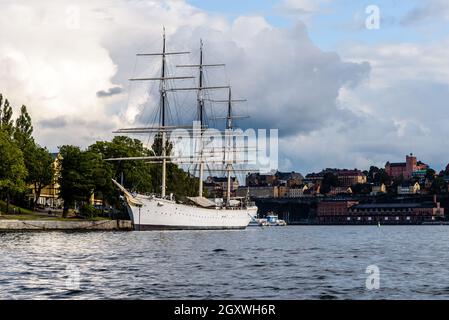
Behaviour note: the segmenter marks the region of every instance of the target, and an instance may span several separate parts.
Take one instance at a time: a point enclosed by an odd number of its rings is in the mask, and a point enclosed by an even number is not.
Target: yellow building
[[[381,183],[383,184],[378,185],[374,185],[372,188],[371,195],[375,195],[380,194],[388,192],[387,191],[385,184]]]
[[[59,163],[62,158],[59,153],[53,153],[54,160],[53,164],[54,170],[54,177],[52,182],[50,185],[46,186],[42,189],[39,197],[37,200],[37,204],[45,207],[56,208],[62,208],[63,203],[62,199],[59,199],[59,186],[58,182],[59,170]],[[30,201],[35,201],[37,195],[35,194],[34,185],[30,185],[31,191],[29,195]]]
[[[63,200],[59,198],[59,193],[60,185],[58,184],[59,170],[59,162],[63,159],[59,153],[53,153],[54,160],[53,164],[54,170],[54,176],[53,180],[51,184],[46,186],[42,189],[39,197],[37,201],[37,204],[44,207],[48,207],[54,209],[62,209],[63,205]],[[90,199],[90,205],[102,205],[102,199],[96,199],[93,193]],[[36,196],[34,188],[34,185],[30,185],[31,191],[29,195],[29,201],[36,201]]]

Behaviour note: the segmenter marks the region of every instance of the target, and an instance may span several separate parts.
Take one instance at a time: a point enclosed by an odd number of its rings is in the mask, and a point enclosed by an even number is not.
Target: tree
[[[84,153],[84,161],[90,164],[89,172],[89,176],[92,180],[93,186],[93,191],[96,195],[101,196],[103,207],[104,208],[106,201],[113,202],[116,194],[115,189],[112,183],[113,173],[113,169],[111,164],[103,160],[102,154],[98,153],[89,150]]]
[[[323,177],[322,183],[321,184],[320,193],[325,194],[329,193],[332,187],[338,187],[339,185],[338,176],[331,172],[326,172]]]
[[[366,174],[367,178],[367,182],[375,182],[376,177],[379,171],[379,168],[375,166],[370,166],[370,168],[368,172]]]
[[[367,183],[363,184],[359,183],[351,187],[353,194],[361,194],[366,195],[370,194],[371,190],[371,185]]]
[[[426,170],[425,178],[430,181],[433,181],[435,177],[436,173],[434,169],[429,168],[429,169]]]
[[[430,190],[432,194],[438,194],[443,193],[447,191],[447,187],[446,183],[442,177],[435,177],[431,185]]]
[[[8,100],[6,98],[5,100],[2,107],[1,103],[3,99],[4,98],[0,95],[1,96],[0,103],[0,127],[4,132],[10,136],[13,134],[13,125],[12,116],[13,112]]]
[[[367,178],[367,182],[379,184],[383,184],[388,185],[391,183],[391,179],[385,169],[376,167],[377,166],[371,166],[368,173]]]
[[[26,148],[27,145],[35,142],[32,136],[33,128],[31,118],[27,111],[26,105],[22,105],[21,112],[19,116],[16,120],[16,124],[14,130],[14,138],[17,143],[22,151]]]
[[[27,171],[24,162],[22,152],[10,138],[9,133],[1,128],[0,131],[0,190],[6,193],[7,201],[7,213],[9,209],[10,198],[13,193],[22,192],[26,189],[25,179],[27,175]]]
[[[387,189],[388,194],[393,195],[397,194],[397,187],[402,185],[405,181],[404,176],[401,174],[400,176],[396,177],[392,180],[392,182],[388,188]]]
[[[55,173],[53,164],[54,162],[53,156],[50,154],[46,148],[43,148],[33,143],[27,146],[24,154],[28,155],[25,162],[28,172],[28,176],[26,180],[29,184],[32,184],[34,189],[35,197],[33,205],[35,207],[40,196],[42,189],[46,186],[52,183]]]
[[[143,193],[154,192],[154,188],[152,183],[152,179],[150,171],[151,165],[141,160],[128,160],[124,161],[113,161],[105,163],[111,168],[111,176],[120,182],[123,175],[123,181],[124,187],[130,190]],[[123,136],[115,136],[112,141],[99,141],[89,147],[88,151],[101,155],[102,159],[113,158],[140,157],[154,155],[151,151],[143,146],[142,142],[138,140]],[[108,183],[113,187],[111,179]]]
[[[60,187],[60,192],[59,196],[64,200],[63,217],[67,217],[69,208],[75,204],[75,201],[88,202],[91,195],[94,189],[94,185],[92,178],[90,164],[87,157],[78,147],[66,145],[61,147],[60,148],[60,154],[62,158],[59,164],[59,175],[58,180]]]

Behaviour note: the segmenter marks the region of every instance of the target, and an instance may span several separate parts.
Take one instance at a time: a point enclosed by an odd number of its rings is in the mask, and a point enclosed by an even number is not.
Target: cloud
[[[147,124],[154,119],[159,100],[157,85],[149,89],[147,83],[128,83],[129,77],[160,75],[159,60],[150,58],[136,58],[134,53],[160,51],[162,24],[167,28],[167,45],[169,50],[191,51],[190,57],[172,57],[170,71],[175,71],[174,64],[197,62],[199,37],[205,41],[205,63],[226,63],[226,70],[220,69],[208,70],[206,75],[209,84],[226,84],[231,81],[234,96],[248,99],[247,105],[235,107],[237,114],[248,114],[253,118],[239,124],[246,127],[280,129],[282,158],[286,155],[284,165],[307,170],[307,166],[326,165],[338,152],[339,143],[349,150],[350,142],[345,142],[351,135],[345,128],[363,118],[363,124],[370,119],[355,107],[351,108],[341,105],[341,94],[346,91],[355,101],[357,96],[350,94],[368,80],[371,70],[370,64],[362,60],[350,61],[342,59],[337,53],[323,51],[311,41],[305,24],[300,22],[289,28],[277,28],[271,25],[261,16],[240,16],[231,21],[221,16],[209,14],[183,1],[132,1],[114,0],[81,1],[75,7],[70,0],[57,2],[45,0],[37,4],[24,1],[10,2],[1,7],[6,19],[0,20],[0,87],[15,105],[27,104],[37,126],[35,131],[39,143],[53,149],[62,144],[74,144],[86,146],[98,139],[110,138],[113,130],[122,127]],[[192,121],[196,114],[195,93],[185,93],[172,102],[169,120]],[[366,163],[361,151],[359,158],[338,156],[340,163]],[[224,108],[207,105],[207,114],[212,117],[225,112]],[[395,125],[386,120],[384,127],[394,133]],[[227,92],[210,92],[211,97],[225,97]],[[315,9],[305,2],[295,2],[310,11]],[[187,80],[178,85],[195,85],[194,81]],[[176,70],[176,74],[190,74],[188,70]]]
[[[341,153],[356,158],[362,156],[381,166],[386,160],[398,161],[411,151],[439,170],[447,164],[449,155],[447,151],[449,146],[446,138],[449,134],[446,124],[449,119],[447,104],[449,97],[449,37],[437,43],[423,45],[414,43],[382,44],[367,46],[353,46],[343,53],[344,58],[354,61],[369,61],[372,71],[369,80],[354,88],[340,91],[339,103],[355,117],[348,130],[332,134],[321,132],[322,143],[329,144],[329,138],[337,136],[348,138],[335,143]],[[341,125],[346,124],[336,121]]]
[[[401,19],[400,23],[404,26],[408,26],[415,25],[430,21],[434,21],[440,18],[445,20],[449,20],[449,3],[444,0],[430,0],[422,4],[417,5],[412,9]]]
[[[284,1],[280,4],[280,8],[286,13],[300,15],[308,15],[316,13],[322,9],[322,6],[328,4],[332,2],[332,0],[282,0]]]
[[[122,91],[123,91],[121,87],[112,87],[114,88],[109,88],[109,89],[105,91],[105,90],[98,91],[96,94],[98,98],[109,97],[118,94],[122,93]]]
[[[39,123],[40,127],[45,128],[47,128],[56,129],[65,127],[67,124],[67,122],[64,116],[58,116],[58,117],[46,119],[41,120]]]

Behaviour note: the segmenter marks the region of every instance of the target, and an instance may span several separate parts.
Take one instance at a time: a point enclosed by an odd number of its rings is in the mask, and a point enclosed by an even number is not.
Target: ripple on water
[[[67,299],[109,298],[120,299],[139,298],[143,299],[220,298],[231,299],[268,298],[321,299],[385,299],[389,298],[414,299],[437,297],[441,299],[449,297],[449,287],[441,284],[449,277],[449,270],[443,267],[449,259],[449,243],[445,240],[449,227],[429,228],[414,226],[382,228],[382,232],[361,227],[308,227],[301,226],[266,230],[248,230],[240,232],[145,232],[66,233],[62,232],[16,233],[0,233],[2,254],[0,261],[0,298],[16,297],[28,299],[38,298]],[[378,265],[381,273],[381,290],[369,291],[365,289],[366,267],[373,264]],[[69,264],[78,267],[82,290],[66,290],[65,281]],[[428,243],[438,243],[439,250],[432,250]],[[414,241],[410,241],[410,234],[414,235]]]

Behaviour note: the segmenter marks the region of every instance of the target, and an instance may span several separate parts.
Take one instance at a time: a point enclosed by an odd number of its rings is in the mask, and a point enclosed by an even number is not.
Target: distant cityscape
[[[385,167],[381,168],[371,166],[369,170],[328,168],[316,173],[308,173],[304,175],[298,172],[275,172],[268,174],[251,173],[246,176],[245,185],[240,185],[237,179],[233,176],[231,190],[234,196],[245,196],[249,193],[250,198],[289,198],[321,196],[352,195],[378,195],[384,193],[394,195],[431,194],[448,193],[449,175],[449,165],[442,171],[438,173],[426,164],[417,160],[416,156],[411,154],[405,156],[405,162],[386,162]],[[205,182],[205,187],[211,197],[222,197],[226,182],[226,178],[209,176]]]
[[[449,165],[439,173],[421,161],[413,154],[405,155],[405,162],[386,162],[384,169],[372,166],[367,170],[328,168],[317,173],[313,172],[305,175],[297,172],[274,172],[270,174],[249,173],[246,177],[245,186],[239,185],[237,179],[233,178],[231,188],[233,196],[240,197],[248,196],[263,203],[281,201],[286,202],[295,200],[309,205],[309,218],[311,212],[315,222],[320,223],[417,223],[438,221],[444,219],[444,209],[437,200],[437,195],[442,196],[449,193]],[[205,183],[205,187],[211,197],[222,197],[226,182],[225,178],[209,176]]]

